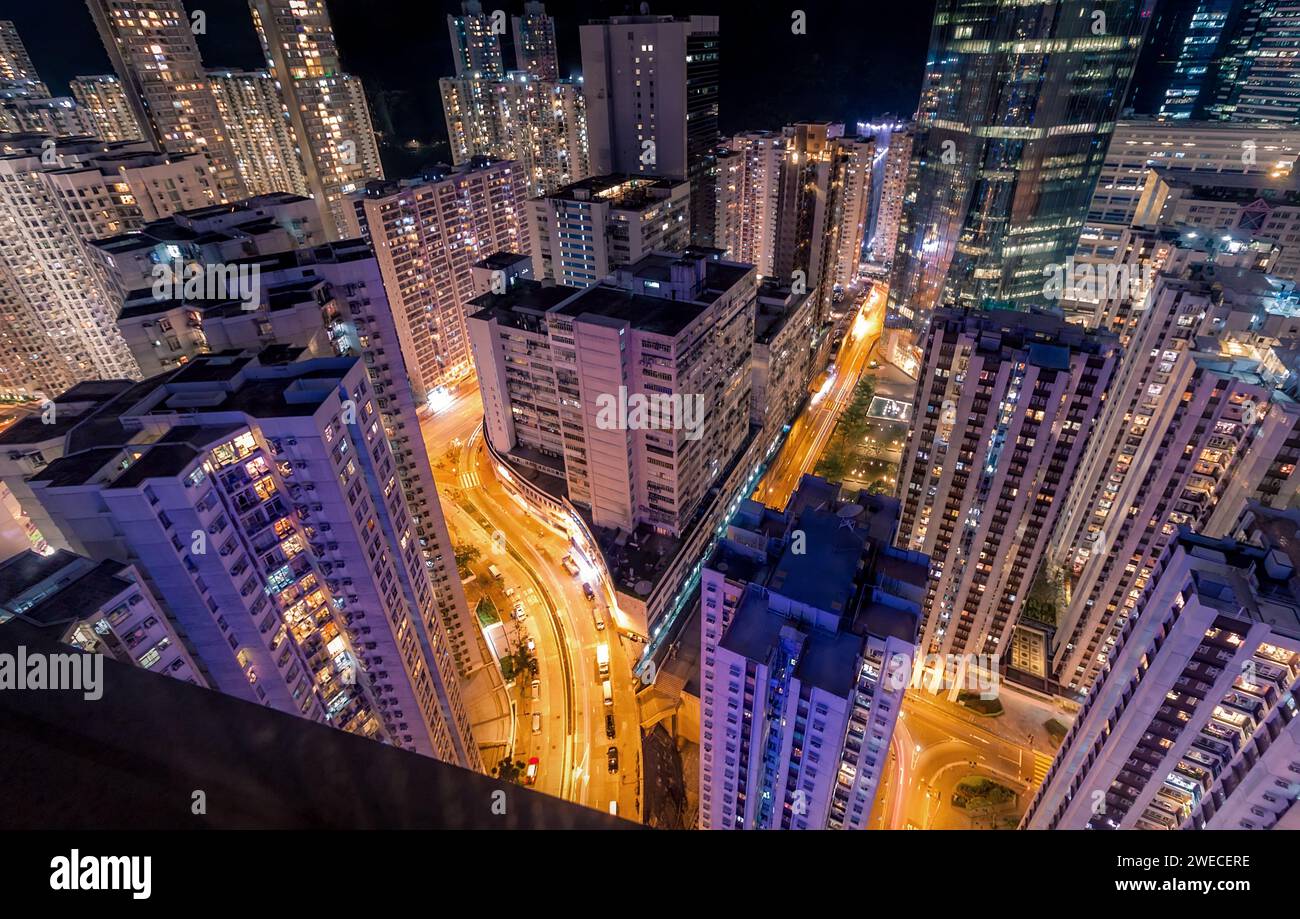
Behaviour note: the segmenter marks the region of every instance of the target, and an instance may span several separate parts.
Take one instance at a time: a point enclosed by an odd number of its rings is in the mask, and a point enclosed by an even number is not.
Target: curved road
[[[604,811],[615,801],[620,815],[636,820],[640,813],[640,733],[631,667],[638,649],[625,650],[608,619],[603,602],[593,605],[583,596],[580,580],[571,577],[559,562],[568,549],[566,538],[535,517],[499,485],[479,432],[482,406],[476,390],[469,390],[432,417],[423,418],[421,426],[435,470],[440,498],[459,542],[469,542],[480,549],[479,569],[495,563],[516,593],[510,600],[523,599],[527,617],[518,629],[535,640],[542,699],[535,703],[527,692],[514,694],[521,711],[514,738],[516,760],[537,756],[541,764],[535,788]],[[613,706],[605,706],[596,664],[596,645],[609,645]],[[606,749],[613,745],[619,752],[617,773],[608,771]],[[615,739],[606,737],[606,712],[615,715]],[[532,733],[532,711],[542,713],[541,733]],[[608,626],[597,630],[597,617]]]

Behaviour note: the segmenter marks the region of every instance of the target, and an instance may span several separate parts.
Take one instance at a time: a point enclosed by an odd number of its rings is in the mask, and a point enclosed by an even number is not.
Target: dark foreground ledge
[[[635,824],[520,787],[107,659],[103,663],[103,696],[88,702],[79,691],[0,689],[0,829],[635,829]],[[18,651],[66,654],[72,650],[24,622],[13,620],[0,627],[0,654],[16,655]]]

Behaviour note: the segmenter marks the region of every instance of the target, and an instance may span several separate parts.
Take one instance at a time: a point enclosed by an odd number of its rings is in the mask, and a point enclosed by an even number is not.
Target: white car
[[[526,641],[527,650],[531,652],[535,651],[536,645],[535,640],[530,636]]]

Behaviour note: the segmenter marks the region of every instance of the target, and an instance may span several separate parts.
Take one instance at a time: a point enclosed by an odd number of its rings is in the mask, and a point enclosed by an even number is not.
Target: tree
[[[511,761],[508,757],[502,759],[493,770],[493,775],[505,781],[517,784],[519,784],[526,766],[524,762],[520,761]]]
[[[530,671],[531,664],[535,658],[532,652],[529,651],[526,646],[521,645],[519,649],[512,655],[514,666],[517,673],[524,674]]]
[[[476,547],[466,544],[462,544],[454,546],[454,556],[458,570],[462,578],[467,577],[469,573],[469,566],[481,558],[481,551]]]

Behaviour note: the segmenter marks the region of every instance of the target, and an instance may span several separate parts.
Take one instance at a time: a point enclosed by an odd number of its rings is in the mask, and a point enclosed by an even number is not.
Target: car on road
[[[608,739],[614,739],[616,732],[615,720],[613,714],[606,714],[605,719],[605,732]]]
[[[516,588],[512,586],[506,588],[505,592],[505,596],[508,598],[513,597],[516,591]]]
[[[580,571],[570,555],[565,555],[561,561],[562,565],[571,575],[577,577],[580,573]]]
[[[590,583],[588,582],[582,582],[582,590],[586,598],[590,601],[595,599],[595,592]]]
[[[535,676],[539,673],[539,665],[536,658],[529,658],[528,663],[530,673]]]
[[[535,784],[539,766],[539,758],[535,756],[528,760],[523,779],[524,784],[528,786]]]
[[[531,692],[531,697],[533,701],[540,701],[540,680],[536,679],[533,679],[530,684]]]
[[[514,618],[519,621],[524,621],[527,615],[522,601],[516,601],[512,610]]]
[[[535,735],[541,733],[542,727],[542,715],[536,712],[532,714],[532,731]]]
[[[530,636],[526,641],[526,647],[528,651],[533,652],[536,648],[536,644],[535,639]]]
[[[609,773],[617,773],[619,769],[619,756],[617,746],[610,745],[607,750],[607,767]]]

